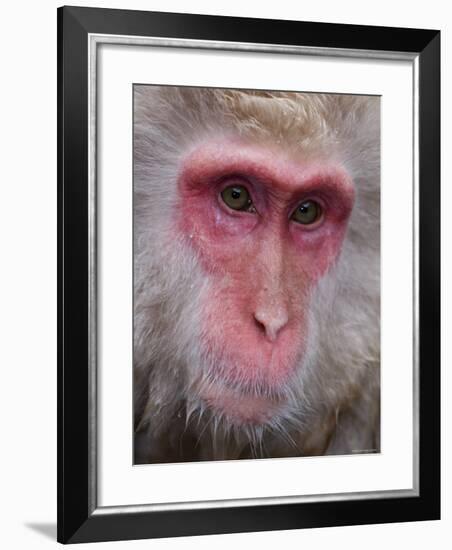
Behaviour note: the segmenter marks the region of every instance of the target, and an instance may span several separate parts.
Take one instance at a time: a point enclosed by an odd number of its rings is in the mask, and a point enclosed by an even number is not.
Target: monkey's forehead
[[[347,195],[352,203],[354,195],[354,185],[350,176],[345,168],[338,162],[334,160],[298,158],[289,151],[274,144],[272,148],[238,139],[223,139],[219,140],[207,140],[191,150],[185,157],[181,163],[180,180],[190,185],[198,186],[216,179],[232,174],[245,174],[282,191],[286,193],[298,193],[310,188],[320,180],[324,186],[329,186],[331,191],[339,191],[342,196]]]
[[[320,144],[330,140],[330,147],[337,141],[358,133],[365,128],[368,134],[370,120],[378,112],[379,98],[371,96],[358,96],[335,94],[202,88],[156,86],[135,86],[136,109],[138,113],[142,112],[149,122],[155,121],[164,125],[166,119],[176,120],[181,130],[184,126],[191,135],[204,129],[217,131],[221,127],[223,131],[234,130],[244,136],[259,136],[259,140],[268,140],[301,146],[305,149],[319,149]]]

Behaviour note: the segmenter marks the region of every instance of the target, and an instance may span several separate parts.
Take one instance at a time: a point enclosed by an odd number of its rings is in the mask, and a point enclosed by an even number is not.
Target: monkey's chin
[[[235,425],[243,425],[247,424],[258,425],[268,424],[274,416],[278,413],[282,405],[281,401],[276,401],[268,397],[240,393],[224,386],[218,386],[209,390],[201,396],[203,403],[210,409],[224,417],[231,423]]]

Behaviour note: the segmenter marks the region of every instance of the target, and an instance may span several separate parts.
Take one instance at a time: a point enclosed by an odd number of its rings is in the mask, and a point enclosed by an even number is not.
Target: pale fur
[[[149,86],[135,86],[134,95],[134,374],[136,427],[135,458],[137,462],[148,462],[339,453],[379,450],[380,259],[379,128],[379,98],[370,97],[274,92],[260,92]],[[356,199],[342,251],[336,265],[323,277],[312,298],[309,316],[309,350],[302,363],[283,389],[288,404],[264,426],[238,425],[224,416],[213,415],[198,398],[199,389],[210,384],[211,366],[200,359],[200,298],[211,283],[201,269],[190,244],[190,235],[181,236],[176,242],[173,236],[178,205],[176,184],[182,160],[202,142],[238,134],[241,138],[280,148],[299,159],[333,159],[344,166],[355,184]],[[257,394],[266,391],[256,387],[246,389]]]

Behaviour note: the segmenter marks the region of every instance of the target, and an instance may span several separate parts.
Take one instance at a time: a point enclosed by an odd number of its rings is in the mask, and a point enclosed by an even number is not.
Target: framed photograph
[[[440,519],[439,221],[440,31],[71,7],[58,9],[58,167],[59,265],[58,404],[58,541],[68,543]]]

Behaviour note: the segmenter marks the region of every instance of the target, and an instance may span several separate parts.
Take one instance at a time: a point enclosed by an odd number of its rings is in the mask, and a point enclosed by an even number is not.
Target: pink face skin
[[[333,264],[339,254],[354,199],[353,183],[343,168],[337,164],[296,160],[280,149],[226,141],[203,144],[184,159],[179,180],[178,230],[189,237],[191,245],[200,256],[202,266],[212,283],[203,305],[202,350],[211,365],[210,378],[219,382],[200,398],[209,406],[221,411],[237,422],[261,423],[274,413],[279,403],[262,397],[265,393],[276,395],[303,360],[307,338],[307,315],[312,288]],[[223,200],[221,192],[232,184],[247,188],[252,202],[251,211],[234,211]],[[291,218],[298,205],[308,199],[320,205],[321,215],[313,224],[302,225]],[[258,397],[250,388],[260,388]]]

